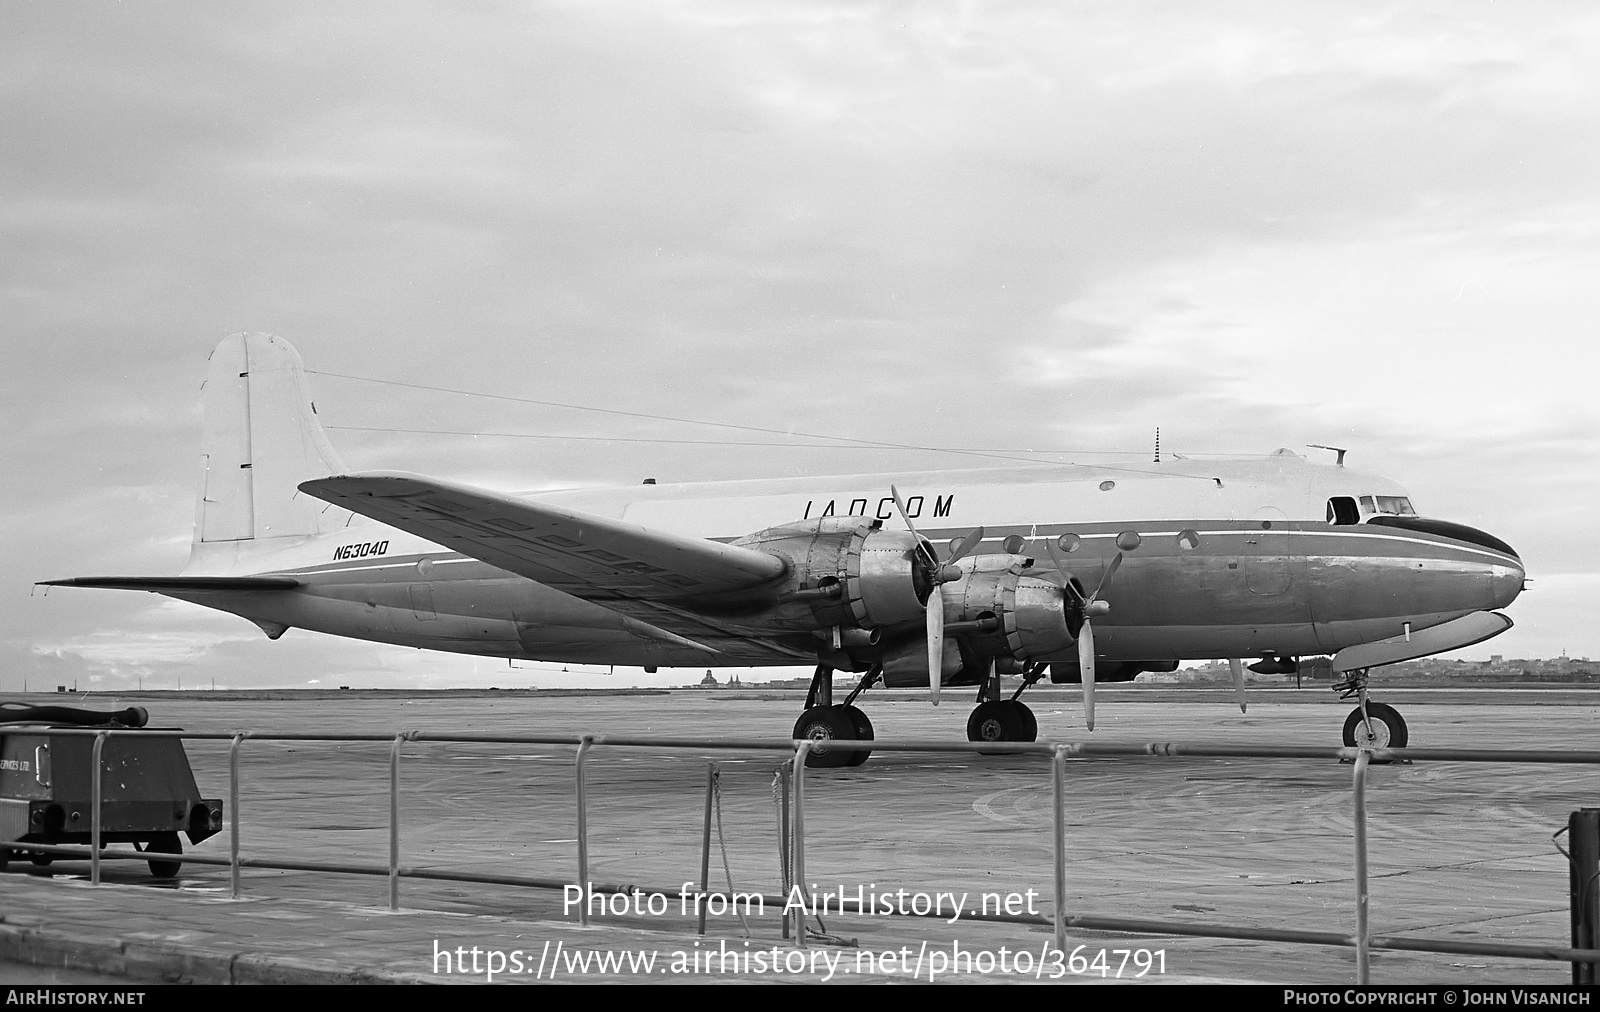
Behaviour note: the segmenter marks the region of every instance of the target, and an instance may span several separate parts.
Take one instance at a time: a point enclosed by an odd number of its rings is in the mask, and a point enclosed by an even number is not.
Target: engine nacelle
[[[929,686],[929,658],[926,638],[918,638],[901,644],[885,653],[881,659],[883,683],[886,687],[898,688]],[[946,637],[942,654],[941,685],[949,681],[963,669],[958,644],[951,638]]]
[[[935,569],[929,562],[933,550],[909,532],[882,530],[881,521],[866,518],[836,517],[799,522],[766,529],[733,542],[783,558],[789,565],[789,584],[782,596],[808,603],[815,618],[815,628],[837,627],[871,629],[923,622],[926,601],[934,585]]]
[[[1065,589],[1049,581],[1026,574],[1033,560],[1018,556],[987,555],[963,560],[958,564],[963,573],[962,579],[943,588],[946,630],[952,632],[968,631],[991,640],[996,653],[1007,652],[1019,660],[1037,660],[1067,651],[1076,640],[1068,624],[1068,607]]]

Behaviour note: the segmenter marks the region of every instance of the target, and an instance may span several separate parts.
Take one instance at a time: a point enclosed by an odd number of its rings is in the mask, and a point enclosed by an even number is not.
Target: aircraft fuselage
[[[1500,542],[1469,528],[1364,511],[1375,500],[1403,501],[1404,490],[1384,479],[1282,453],[1258,459],[1097,467],[1068,466],[895,475],[918,532],[938,547],[982,525],[986,536],[975,554],[1031,557],[1035,574],[1057,569],[1083,587],[1095,587],[1118,552],[1126,558],[1104,594],[1111,613],[1096,622],[1096,654],[1110,661],[1318,654],[1427,628],[1470,613],[1507,606],[1523,587],[1521,560]],[[687,600],[677,606],[694,625],[693,638],[720,651],[718,656],[642,636],[628,625],[625,602],[576,598],[382,524],[355,517],[342,531],[297,539],[249,560],[250,573],[294,576],[302,585],[291,593],[173,593],[177,597],[243,615],[268,627],[292,627],[429,649],[550,661],[655,666],[806,664],[818,651],[815,632],[789,630],[771,619],[777,601],[759,588],[731,599]],[[528,499],[725,543],[778,524],[827,516],[871,518],[901,527],[885,478],[854,476],[631,487],[538,493]],[[243,572],[228,542],[199,545],[186,575]],[[1348,500],[1357,514],[1335,517],[1334,499]],[[1072,662],[1072,649],[1034,661]]]

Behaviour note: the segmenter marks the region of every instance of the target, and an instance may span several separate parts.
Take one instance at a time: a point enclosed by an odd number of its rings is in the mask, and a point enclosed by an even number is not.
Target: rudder
[[[194,537],[194,552],[199,555],[207,544],[272,539],[304,537],[330,532],[345,522],[346,514],[298,491],[299,482],[344,472],[345,468],[328,441],[312,404],[301,358],[293,346],[279,336],[243,332],[225,338],[212,353],[203,392],[202,480]]]

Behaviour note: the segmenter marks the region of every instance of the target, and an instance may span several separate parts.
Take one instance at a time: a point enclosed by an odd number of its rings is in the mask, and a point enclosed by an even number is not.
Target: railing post
[[[811,740],[804,740],[798,745],[793,761],[793,777],[794,799],[792,824],[793,830],[793,839],[791,847],[791,896],[797,891],[802,899],[808,895],[804,885],[804,842],[805,838],[804,819],[804,778],[805,763],[811,747]],[[805,912],[802,904],[802,909],[796,912],[794,926],[794,939],[798,947],[805,948]],[[785,902],[789,902],[789,896],[785,896]]]
[[[779,766],[780,792],[781,797],[779,823],[780,821],[780,873],[784,880],[781,884],[786,898],[791,884],[789,877],[792,871],[791,854],[791,798],[790,783],[792,775],[790,766],[786,763]],[[780,918],[782,925],[782,938],[786,940],[791,936],[789,917]]]
[[[1568,826],[1571,939],[1571,947],[1575,949],[1595,949],[1600,936],[1600,907],[1596,895],[1596,879],[1600,872],[1600,809],[1584,808],[1570,813]],[[1596,983],[1595,963],[1575,962],[1571,964],[1573,985],[1591,985]]]
[[[389,861],[388,876],[389,887],[388,892],[389,910],[395,911],[399,909],[400,812],[399,807],[399,770],[401,745],[410,737],[406,731],[397,734],[391,746],[389,799],[390,805]]]
[[[1064,808],[1065,748],[1058,746],[1053,753],[1052,762],[1054,827],[1053,839],[1054,853],[1054,888],[1055,894],[1054,932],[1056,948],[1062,953],[1066,952],[1065,913],[1066,898]]]
[[[708,763],[704,815],[702,857],[700,883],[700,894],[697,903],[697,930],[700,935],[705,935],[707,917],[706,902],[709,886],[709,867],[714,798],[719,774],[715,763]]]
[[[230,839],[230,880],[231,898],[238,899],[241,891],[240,847],[239,754],[240,746],[247,733],[234,734],[229,751],[229,811],[231,828]]]
[[[102,817],[103,782],[102,769],[103,748],[108,735],[104,730],[96,734],[92,748],[91,803],[91,881],[93,885],[100,885],[101,881]]]
[[[595,740],[593,735],[582,735],[575,758],[575,781],[577,816],[577,842],[578,884],[581,891],[580,925],[587,928],[590,886],[588,875],[586,796],[584,772],[584,762],[587,752]]]
[[[1368,863],[1365,788],[1367,771],[1371,756],[1370,750],[1362,749],[1355,760],[1353,780],[1355,863],[1357,984],[1364,986],[1370,984],[1370,953]]]

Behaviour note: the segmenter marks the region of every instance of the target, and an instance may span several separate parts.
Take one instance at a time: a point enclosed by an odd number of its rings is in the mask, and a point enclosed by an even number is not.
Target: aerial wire
[[[942,453],[1039,464],[1043,462],[1033,457],[1018,457],[1017,453],[1117,453],[1121,451],[1061,451],[1045,450],[999,451],[925,446],[826,434],[821,434],[599,407],[362,376],[328,371],[307,369],[310,374],[397,387],[594,413],[654,421],[664,421],[783,436],[836,441],[821,446],[843,448],[861,448]],[[402,432],[418,434],[491,435],[527,438],[559,438],[601,440],[608,437],[544,437],[537,434],[506,433],[486,434],[355,426],[328,426],[332,428]],[[1210,476],[1173,474],[1169,471],[1095,464],[1097,470],[1144,474],[1160,474],[1214,481]],[[655,439],[615,439],[619,442],[695,443],[700,441]],[[785,443],[746,443],[703,441],[712,445],[818,445]],[[853,446],[838,446],[839,442]]]

